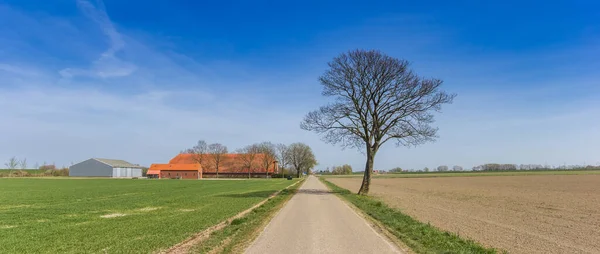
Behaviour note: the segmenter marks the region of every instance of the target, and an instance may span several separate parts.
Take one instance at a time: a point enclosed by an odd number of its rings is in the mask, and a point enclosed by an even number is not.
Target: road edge
[[[276,212],[271,214],[266,221],[269,221],[260,226],[260,233],[256,235],[249,240],[250,244],[246,245],[243,249],[244,251],[250,248],[256,241],[261,235],[263,235],[266,229],[269,225],[271,225],[273,218],[280,214],[281,211],[290,200],[295,196],[296,192],[292,195],[286,200],[280,204]],[[302,182],[301,183],[296,190],[299,190],[306,181],[307,178],[303,178],[298,182]]]
[[[189,251],[197,245],[206,240],[209,239],[212,233],[219,231],[225,228],[230,225],[232,221],[243,217],[250,213],[278,195],[284,190],[286,190],[300,183],[304,183],[304,179],[301,179],[276,192],[272,194],[267,198],[263,200],[249,208],[235,215],[200,232],[196,233],[183,241],[176,244],[165,250],[158,251],[158,253],[163,254],[178,254],[189,253]]]
[[[367,216],[379,222],[392,234],[401,242],[405,244],[415,253],[487,253],[491,254],[498,253],[505,253],[507,251],[491,247],[487,247],[471,239],[462,237],[454,233],[442,230],[428,223],[424,223],[414,218],[403,213],[399,210],[389,206],[384,202],[372,196],[362,195],[355,194],[347,189],[340,187],[326,179],[322,179],[324,184],[330,188],[342,198],[356,206],[357,209],[365,212]]]
[[[380,237],[393,246],[401,253],[410,254],[414,254],[415,252],[403,242],[390,232],[388,228],[380,222],[376,220],[347,200],[334,191],[330,187],[326,182],[327,180],[321,177],[318,177],[321,182],[327,187],[327,189],[333,193],[349,208],[358,216],[362,218],[367,225]]]

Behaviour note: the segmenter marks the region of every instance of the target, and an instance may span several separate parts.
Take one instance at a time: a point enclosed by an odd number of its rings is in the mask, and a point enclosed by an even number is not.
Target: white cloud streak
[[[136,70],[137,66],[116,56],[116,53],[124,49],[126,45],[121,35],[117,30],[106,12],[103,2],[99,0],[97,1],[97,5],[95,7],[90,1],[82,0],[78,0],[77,3],[82,12],[96,23],[108,38],[109,42],[109,48],[101,54],[99,58],[91,64],[91,67],[87,69],[73,68],[66,68],[58,72],[65,78],[72,78],[78,76],[87,76],[103,78],[107,78],[128,76]]]
[[[4,63],[0,63],[0,71],[2,71],[22,76],[37,76],[38,74],[36,71],[29,69],[17,66]]]

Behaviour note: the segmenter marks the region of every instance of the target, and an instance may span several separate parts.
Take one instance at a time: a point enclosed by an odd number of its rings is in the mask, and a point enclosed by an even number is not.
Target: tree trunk
[[[220,177],[219,176],[219,166],[217,163],[216,170],[216,178]]]
[[[297,168],[297,178],[300,178],[300,172],[301,172],[300,168]]]
[[[365,170],[361,187],[358,193],[360,195],[366,195],[369,193],[371,178],[373,171],[373,165],[375,154],[370,148],[367,148],[367,161],[365,166]]]

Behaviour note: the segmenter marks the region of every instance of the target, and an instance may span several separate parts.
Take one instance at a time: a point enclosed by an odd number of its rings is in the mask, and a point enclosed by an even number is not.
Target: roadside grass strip
[[[221,229],[211,233],[207,239],[199,243],[190,250],[190,253],[241,253],[256,239],[262,230],[272,218],[291,198],[305,181],[301,181],[283,190],[249,213],[241,217],[232,220],[228,225]]]
[[[468,239],[464,239],[457,235],[452,233],[443,231],[429,224],[418,221],[396,209],[394,209],[373,197],[355,194],[328,181],[324,178],[320,178],[330,189],[344,199],[352,204],[364,213],[380,223],[393,235],[409,247],[416,253],[485,253],[502,253],[502,251],[490,248],[486,248],[478,243]]]

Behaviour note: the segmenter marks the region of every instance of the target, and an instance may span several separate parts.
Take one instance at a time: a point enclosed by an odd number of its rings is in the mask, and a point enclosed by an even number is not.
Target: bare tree
[[[287,145],[283,144],[277,144],[276,147],[276,153],[280,169],[281,169],[282,178],[284,178],[285,177],[284,172],[285,168],[289,165],[289,149]]]
[[[262,154],[262,158],[261,156],[260,159],[261,166],[265,168],[267,176],[268,176],[268,169],[274,164],[276,160],[276,156],[275,147],[271,142],[263,142],[259,144],[258,145],[259,153]]]
[[[34,166],[35,169],[39,169],[39,164],[37,161]]]
[[[208,165],[207,161],[208,147],[207,143],[203,140],[199,140],[197,144],[193,147],[183,152],[186,153],[192,154],[193,160],[200,165],[203,169]]]
[[[239,158],[242,164],[248,171],[248,178],[251,178],[252,169],[256,164],[256,160],[257,156],[260,152],[258,145],[254,144],[255,145],[250,145],[238,150],[239,155],[238,159]]]
[[[440,90],[443,81],[436,79],[430,79],[419,77],[410,69],[407,61],[394,58],[377,51],[354,50],[340,55],[328,63],[329,68],[319,79],[324,89],[322,95],[335,98],[333,102],[307,114],[301,125],[303,129],[321,134],[325,143],[340,144],[344,147],[354,147],[366,151],[366,162],[363,180],[358,194],[368,194],[375,156],[382,145],[390,140],[395,140],[397,145],[414,146],[435,140],[437,129],[429,125],[435,121],[432,112],[440,111],[443,104],[451,103],[455,96]]]
[[[7,163],[5,163],[5,165],[8,169],[13,170],[17,168],[19,164],[19,162],[17,158],[15,157],[11,157]]]
[[[27,159],[25,158],[23,159],[22,159],[19,163],[21,170],[23,170],[27,169]]]
[[[461,166],[456,165],[454,166],[453,167],[453,171],[463,171],[463,167]]]
[[[298,179],[303,171],[308,173],[310,169],[317,165],[317,162],[311,148],[307,145],[303,143],[294,143],[289,146],[289,163],[296,171]]]
[[[227,147],[219,143],[215,143],[208,146],[208,150],[211,155],[211,158],[216,170],[216,177],[218,178],[219,174],[219,170],[220,164],[221,166],[223,162],[226,157],[225,156],[228,152],[228,151]]]
[[[437,167],[437,171],[442,172],[448,171],[448,166],[442,165]]]

